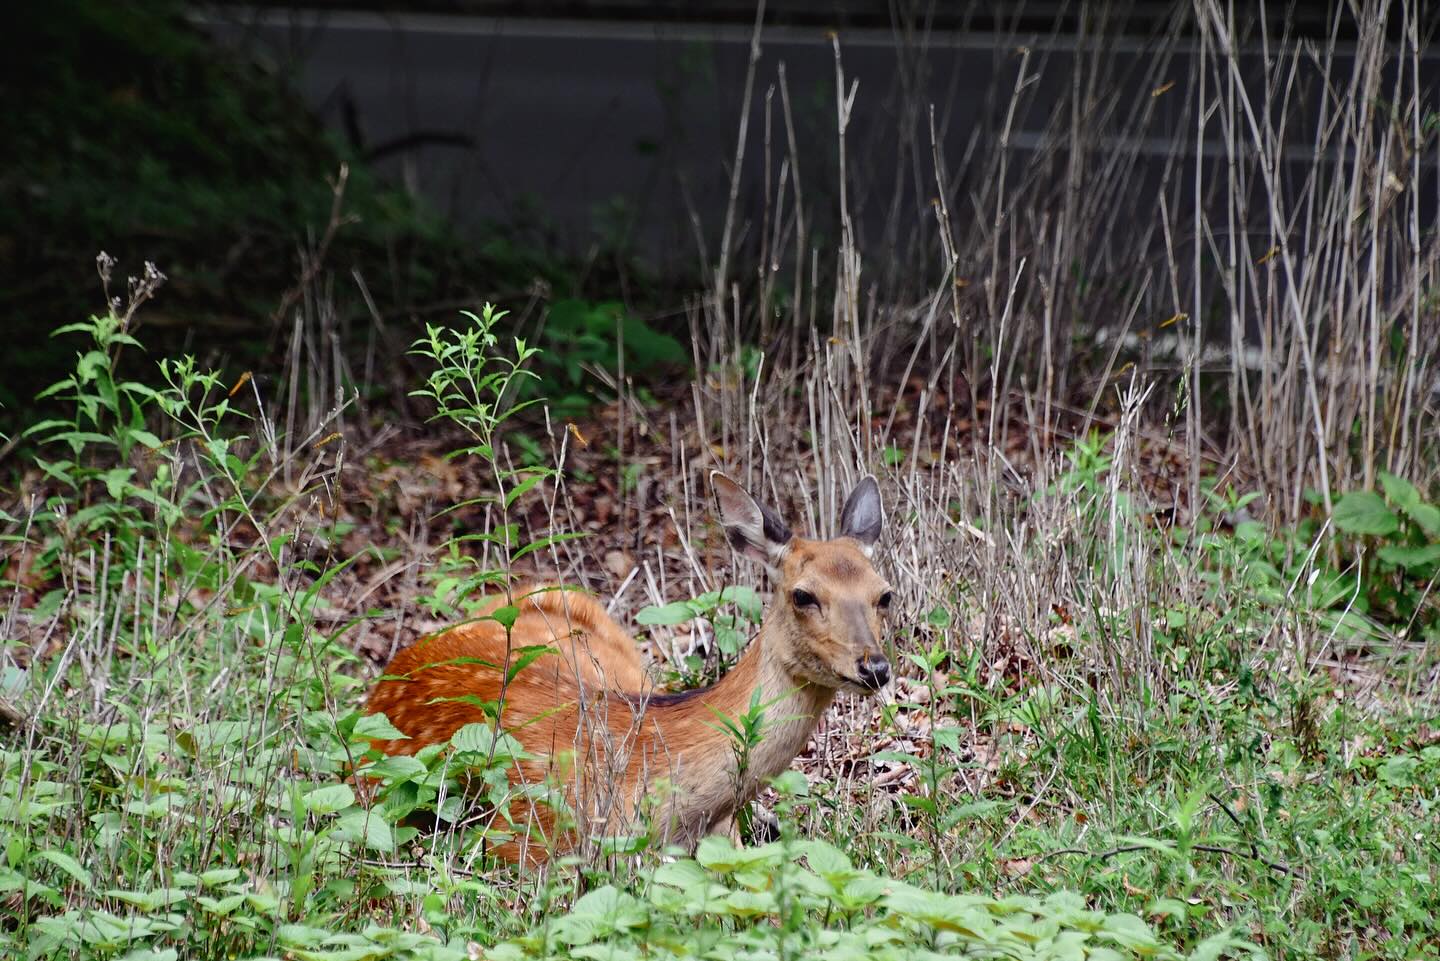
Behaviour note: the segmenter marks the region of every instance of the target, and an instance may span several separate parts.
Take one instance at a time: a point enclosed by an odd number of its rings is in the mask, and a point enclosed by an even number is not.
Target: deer
[[[889,682],[892,668],[880,641],[894,592],[870,561],[883,524],[878,482],[867,475],[852,489],[841,510],[836,538],[822,541],[795,536],[779,516],[718,470],[709,476],[726,539],[735,553],[762,563],[776,587],[756,634],[733,667],[711,686],[675,693],[655,692],[633,638],[589,595],[570,589],[531,590],[518,597],[511,627],[483,616],[422,639],[394,656],[367,700],[365,713],[381,712],[406,737],[374,740],[371,746],[386,754],[413,754],[428,745],[447,742],[463,725],[488,720],[482,703],[498,704],[497,724],[520,744],[525,754],[507,773],[512,787],[548,784],[559,790],[571,815],[562,826],[554,805],[535,802],[533,792],[518,791],[507,811],[489,811],[487,834],[499,827],[500,842],[486,847],[505,861],[540,866],[553,855],[578,851],[584,840],[648,828],[653,841],[692,850],[705,835],[733,830],[735,814],[802,751],[839,691],[872,696]],[[766,716],[759,742],[741,753],[719,719],[738,719],[758,703]],[[514,672],[507,671],[518,649],[538,645],[552,649]],[[496,611],[507,599],[500,597],[484,610]],[[529,831],[506,831],[509,825],[529,824]]]

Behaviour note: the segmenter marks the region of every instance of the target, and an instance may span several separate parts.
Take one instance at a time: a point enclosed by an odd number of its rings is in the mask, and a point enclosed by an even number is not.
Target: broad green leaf
[[[368,777],[398,782],[412,779],[424,775],[427,770],[425,765],[412,756],[407,755],[388,756],[368,768],[364,769],[364,774]]]
[[[162,888],[143,892],[116,889],[104,890],[103,896],[123,902],[146,912],[154,912],[169,906],[189,899],[189,893],[176,888]]]
[[[202,872],[199,876],[200,881],[206,888],[230,883],[238,879],[242,873],[238,868],[220,868]]]
[[[692,886],[703,886],[711,882],[709,877],[698,863],[688,858],[663,864],[655,870],[653,878],[656,883],[670,885],[686,890]]]
[[[695,861],[709,870],[726,873],[735,869],[743,860],[729,838],[716,835],[707,835],[698,845],[695,854]]]
[[[148,946],[135,949],[120,958],[119,961],[177,961],[178,951],[173,948],[161,948],[157,946]]]
[[[1101,931],[1124,946],[1147,953],[1152,953],[1161,946],[1149,925],[1135,915],[1121,914],[1110,914],[1106,918]]]
[[[229,915],[247,901],[247,894],[232,894],[218,899],[202,895],[196,897],[195,902],[208,913],[223,917]]]
[[[1403,508],[1408,516],[1420,527],[1427,537],[1434,538],[1440,538],[1440,507],[1427,503],[1418,503],[1411,507]]]
[[[52,849],[48,849],[34,853],[33,858],[43,859],[54,865],[87,890],[92,887],[92,878],[90,872],[85,868],[72,856],[64,852]]]
[[[332,784],[318,787],[304,795],[303,799],[306,810],[311,814],[320,816],[337,813],[351,807],[355,802],[355,796],[352,788],[346,784]]]
[[[495,742],[495,737],[493,729],[489,723],[481,722],[465,724],[451,736],[450,743],[456,751],[467,752],[472,752],[484,754],[490,751]]]
[[[505,605],[495,609],[486,615],[486,619],[492,620],[498,623],[508,631],[513,628],[520,615],[519,608],[513,605]]]
[[[635,617],[637,623],[648,626],[664,625],[671,626],[688,622],[697,616],[697,611],[690,602],[678,601],[659,606],[648,606],[640,610]]]
[[[774,894],[768,891],[734,891],[726,897],[725,902],[731,914],[744,918],[752,918],[775,913],[779,906]]]
[[[375,740],[389,740],[410,739],[405,734],[393,726],[382,712],[362,716],[356,723],[350,741]]]
[[[853,873],[853,866],[847,856],[837,848],[826,842],[818,839],[805,842],[803,848],[811,869],[821,876],[847,875]]]
[[[285,924],[278,927],[275,934],[280,942],[287,947],[313,947],[331,937],[332,932],[326,929],[300,924]]]
[[[377,812],[360,809],[354,809],[341,815],[336,821],[333,835],[341,839],[363,844],[370,849],[385,853],[393,851],[395,845],[390,826]]]
[[[1440,560],[1440,542],[1417,547],[1396,545],[1386,545],[1377,550],[1377,555],[1382,561],[1407,570],[1412,570],[1429,566]]]
[[[1378,478],[1387,498],[1391,503],[1404,510],[1408,510],[1421,502],[1421,497],[1417,488],[1408,481],[1404,479],[1385,471],[1378,471]]]
[[[1387,536],[1394,533],[1399,527],[1398,519],[1378,494],[1368,491],[1355,491],[1343,495],[1335,504],[1332,519],[1338,529],[1347,533],[1376,536]]]
[[[1201,941],[1188,957],[1187,961],[1215,961],[1229,954],[1237,955],[1244,954],[1254,956],[1258,953],[1255,945],[1238,937],[1231,931],[1225,931],[1210,936]]]

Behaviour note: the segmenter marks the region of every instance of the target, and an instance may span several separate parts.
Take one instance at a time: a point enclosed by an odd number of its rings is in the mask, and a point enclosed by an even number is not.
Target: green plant
[[[1378,475],[1385,497],[1371,491],[1350,491],[1335,501],[1332,522],[1338,531],[1349,536],[1363,596],[1363,609],[1400,627],[1403,632],[1413,631],[1418,635],[1433,632],[1440,623],[1440,606],[1433,595],[1433,583],[1440,570],[1440,507],[1425,500],[1413,483],[1382,470]]]
[[[653,958],[760,956],[905,959],[990,956],[1041,960],[1079,957],[1177,959],[1182,957],[1137,916],[1092,910],[1077,896],[1058,892],[1044,897],[945,895],[855,866],[844,853],[827,842],[787,839],[754,848],[735,848],[726,840],[712,836],[702,841],[693,859],[681,859],[647,872],[637,895],[608,884],[582,895],[568,912],[553,918],[533,933],[507,941],[490,952],[497,961],[578,957]],[[1206,939],[1187,957],[1263,956],[1228,932]]]
[[[447,453],[447,459],[467,457],[486,467],[494,492],[446,507],[444,513],[477,504],[491,506],[495,520],[487,530],[467,533],[449,540],[432,576],[433,590],[424,602],[435,613],[453,618],[458,609],[484,602],[469,600],[477,590],[506,583],[509,563],[578,535],[560,533],[523,543],[518,526],[506,518],[518,499],[557,473],[554,468],[531,463],[517,468],[510,467],[498,447],[505,422],[542,399],[526,396],[528,386],[539,379],[536,373],[525,366],[540,354],[540,350],[515,337],[510,355],[500,354],[497,325],[507,314],[486,303],[479,314],[463,312],[470,325],[460,329],[427,324],[426,335],[415,342],[410,353],[427,358],[434,365],[424,386],[410,393],[433,402],[436,411],[428,420],[458,426],[472,441]],[[497,551],[503,565],[491,566],[463,549],[470,543],[486,544]],[[514,618],[514,608],[507,607],[488,615],[493,619]]]
[[[584,411],[591,404],[592,392],[581,389],[586,381],[585,368],[596,367],[617,376],[623,367],[626,377],[654,378],[662,369],[683,368],[689,363],[689,355],[678,341],[634,316],[620,304],[613,302],[592,303],[568,298],[550,305],[545,326],[539,342],[544,351],[539,366],[545,387],[555,395],[551,405],[560,416]]]
[[[745,646],[753,628],[758,627],[763,614],[763,604],[758,594],[750,587],[734,586],[704,593],[693,599],[642,608],[636,615],[636,622],[647,627],[682,625],[696,620],[703,621],[709,628],[715,641],[717,656],[714,664],[706,665],[699,656],[693,654],[686,656],[684,666],[686,674],[681,680],[686,683],[715,679],[737,658]]]
[[[1199,525],[1196,543],[1215,566],[1204,576],[1217,587],[1238,576],[1269,605],[1297,609],[1316,619],[1328,631],[1371,643],[1393,635],[1430,636],[1440,623],[1432,583],[1440,569],[1440,508],[1424,500],[1418,489],[1406,480],[1381,471],[1380,478],[1384,495],[1371,491],[1351,491],[1337,497],[1328,525],[1312,517],[1273,534],[1265,523],[1249,518],[1246,509],[1259,494],[1205,490],[1209,509]],[[1234,523],[1230,533],[1223,530],[1227,520]]]

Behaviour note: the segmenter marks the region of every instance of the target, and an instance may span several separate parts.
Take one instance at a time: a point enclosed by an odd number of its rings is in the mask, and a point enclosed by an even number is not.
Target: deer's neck
[[[786,666],[779,653],[787,646],[773,618],[768,618],[740,660],[718,683],[702,690],[657,698],[647,709],[647,720],[654,720],[653,731],[664,744],[655,746],[672,759],[672,779],[677,789],[669,806],[678,836],[671,839],[690,842],[733,814],[737,807],[750,799],[764,782],[787,768],[805,746],[836,691],[799,680]],[[757,702],[764,719],[756,725],[747,716]],[[754,737],[736,737],[735,731],[743,732],[750,723]]]

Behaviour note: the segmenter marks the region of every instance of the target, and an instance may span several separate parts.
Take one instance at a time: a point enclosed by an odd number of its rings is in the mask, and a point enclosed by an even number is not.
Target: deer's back
[[[483,703],[504,701],[503,727],[515,731],[541,715],[566,715],[565,706],[612,691],[631,693],[648,690],[650,685],[634,641],[593,598],[571,591],[555,590],[527,594],[517,589],[519,614],[510,630],[486,616],[507,603],[501,596],[479,610],[477,619],[420,640],[394,655],[366,705],[369,713],[381,712],[409,738],[373,742],[386,754],[412,754],[429,744],[447,741],[463,725],[488,720]],[[534,659],[505,682],[505,673],[519,661],[521,648],[549,646],[557,650]]]

